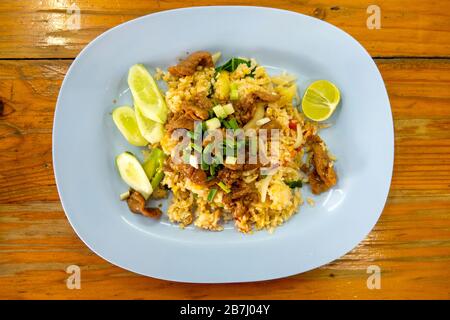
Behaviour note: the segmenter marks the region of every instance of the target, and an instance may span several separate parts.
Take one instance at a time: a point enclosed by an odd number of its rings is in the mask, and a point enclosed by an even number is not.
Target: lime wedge
[[[332,114],[336,108],[340,100],[340,93],[338,88],[332,83],[326,80],[319,80],[312,83],[306,90],[302,100],[302,109],[304,114],[310,119],[316,121],[323,121],[328,119]]]
[[[160,142],[164,134],[164,126],[160,123],[152,120],[144,115],[142,109],[139,105],[135,104],[135,113],[138,127],[143,137],[149,142],[153,144],[154,143]]]
[[[142,136],[140,131],[138,127],[137,120],[135,115],[135,111],[129,106],[122,106],[115,109],[112,113],[113,120],[119,130],[125,138],[129,143],[135,146],[144,146],[148,144],[147,140]]]
[[[116,157],[116,163],[119,173],[121,177],[124,181],[128,185],[133,189],[138,192],[147,200],[153,191],[151,184],[141,164],[133,154],[129,152],[124,152]]]
[[[130,68],[128,76],[128,83],[135,102],[139,105],[143,114],[148,118],[159,123],[164,124],[167,119],[168,109],[164,99],[155,81],[150,74],[142,64],[136,64]]]

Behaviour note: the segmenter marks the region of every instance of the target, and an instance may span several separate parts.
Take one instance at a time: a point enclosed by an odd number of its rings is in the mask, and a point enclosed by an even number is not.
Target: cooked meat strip
[[[197,106],[205,110],[208,110],[212,108],[213,106],[213,102],[207,97],[206,93],[199,93],[194,96],[193,100],[196,106]]]
[[[328,190],[331,187],[329,187],[322,181],[320,177],[314,169],[309,175],[309,181],[313,194],[319,194]]]
[[[306,164],[302,164],[300,168],[302,172],[307,173],[308,173],[310,169],[308,165]]]
[[[260,163],[252,164],[248,163],[240,164],[229,164],[223,163],[224,167],[230,170],[235,171],[246,171],[256,169],[262,166],[262,164]]]
[[[165,127],[168,132],[172,132],[176,129],[182,128],[193,131],[194,129],[194,121],[207,120],[209,116],[208,110],[212,107],[212,103],[205,94],[197,94],[193,99],[193,101],[183,101],[181,107],[181,111],[171,115],[167,122]]]
[[[227,186],[231,186],[240,179],[242,178],[242,173],[225,167],[220,170],[219,171],[217,176],[220,181],[224,182]]]
[[[237,108],[235,108],[236,112],[235,111],[235,116],[240,124],[244,125],[251,120],[255,113],[256,103],[261,102],[272,102],[276,101],[281,97],[277,94],[262,90],[258,90],[250,93],[240,99],[237,103]]]
[[[248,214],[251,203],[258,202],[258,194],[254,190],[251,192],[247,192],[247,189],[243,189],[242,196],[238,198],[232,199],[232,193],[227,194],[223,196],[223,202],[226,206],[232,213],[234,220],[240,220],[244,215]]]
[[[188,102],[184,102],[181,107],[187,117],[191,118],[193,120],[207,120],[209,116],[207,109],[204,109],[193,104]]]
[[[207,178],[206,172],[198,168],[194,168],[194,167],[188,164],[183,164],[182,167],[182,171],[185,176],[190,179],[193,183],[200,184],[206,184]]]
[[[144,197],[141,194],[134,190],[133,189],[130,195],[127,200],[127,203],[129,208],[132,212],[137,214],[141,214],[147,217],[156,218],[158,218],[162,213],[160,209],[158,208],[146,208],[145,205],[146,205]]]
[[[190,117],[194,120],[207,120],[209,116],[208,110],[212,109],[213,104],[211,100],[207,97],[205,93],[199,93],[194,96],[192,101],[188,102],[184,102],[182,105],[182,110]]]
[[[188,179],[197,184],[209,187],[216,184],[217,179],[208,180],[206,172],[198,168],[193,167],[189,164],[183,163],[176,164],[172,162],[172,161],[169,157],[164,164],[164,170],[172,172],[176,172],[180,173],[183,177]]]
[[[251,106],[246,106],[242,105],[238,102],[236,105],[234,116],[239,124],[243,126],[250,121],[253,117],[255,113],[255,109],[256,107],[255,105]]]
[[[327,190],[336,184],[337,180],[337,176],[334,170],[333,165],[333,161],[329,157],[325,147],[324,143],[320,137],[316,135],[308,137],[307,142],[311,149],[312,155],[312,161],[314,169],[309,176],[311,186],[313,194],[319,194]]]
[[[253,183],[246,183],[243,179],[243,171],[237,171],[226,168],[222,168],[218,174],[218,180],[224,182],[227,186],[231,188],[231,192],[224,194],[222,200],[226,209],[231,211],[233,217],[236,221],[236,225],[240,228],[244,226],[239,223],[245,215],[248,215],[251,204],[257,202],[259,198],[257,191]],[[248,232],[248,229],[242,229],[243,232]]]
[[[253,183],[245,183],[245,182],[241,180],[233,186],[232,190],[229,194],[232,200],[235,200],[246,196],[250,194],[255,192],[255,187]]]
[[[245,96],[241,99],[240,100],[240,104],[246,106],[252,106],[257,102],[273,102],[277,101],[280,97],[278,94],[263,90],[258,90],[250,93]]]
[[[216,179],[210,180],[207,179],[207,175],[206,172],[199,168],[195,168],[188,164],[182,164],[178,166],[178,167],[180,171],[186,178],[190,179],[193,183],[205,186],[210,186],[215,185],[217,181]]]
[[[183,112],[179,112],[181,113],[172,114],[169,118],[165,126],[165,129],[170,133],[177,129],[186,129],[192,131],[194,130],[194,120]]]
[[[234,200],[240,199],[249,195],[253,193],[256,193],[256,189],[253,183],[247,183],[242,180],[243,176],[242,171],[234,171],[227,168],[224,168],[219,171],[218,176],[218,180],[224,182],[227,186],[231,188],[231,192],[224,195],[224,203],[231,205],[233,204]]]
[[[193,53],[186,58],[179,62],[177,65],[169,67],[168,70],[171,74],[178,77],[182,77],[186,76],[193,75],[197,69],[198,66],[213,67],[214,65],[211,54],[205,51],[198,51]]]

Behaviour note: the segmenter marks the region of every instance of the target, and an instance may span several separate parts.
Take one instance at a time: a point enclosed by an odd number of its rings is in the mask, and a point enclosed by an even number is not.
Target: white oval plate
[[[156,13],[125,23],[106,32],[90,43],[78,56],[69,69],[60,91],[55,113],[53,137],[53,161],[58,190],[66,215],[77,234],[95,253],[114,264],[137,273],[157,278],[177,281],[210,283],[255,281],[284,277],[313,269],[340,257],[358,244],[374,226],[383,209],[389,189],[393,164],[393,125],[389,101],[382,78],[374,62],[362,46],[348,34],[323,21],[293,12],[259,7],[197,7]],[[183,230],[169,223],[166,217],[159,221],[132,214],[118,196],[127,188],[116,173],[114,157],[125,150],[139,152],[125,141],[113,124],[110,113],[115,106],[131,102],[126,83],[127,70],[135,63],[143,63],[150,67],[167,67],[194,50],[222,51],[224,59],[234,56],[254,57],[264,65],[286,70],[298,76],[300,92],[313,80],[327,79],[335,83],[341,90],[342,102],[332,120],[334,127],[322,131],[322,136],[338,159],[336,166],[339,182],[332,190],[316,198],[316,207],[304,205],[296,215],[272,234],[262,231],[249,235],[239,233],[231,226],[219,233],[190,228]],[[303,187],[304,193],[308,196],[308,187]]]

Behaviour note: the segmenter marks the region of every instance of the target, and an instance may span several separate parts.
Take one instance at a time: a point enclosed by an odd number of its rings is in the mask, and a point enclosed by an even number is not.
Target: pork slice
[[[181,61],[176,65],[168,68],[169,73],[173,75],[178,77],[182,77],[186,76],[193,75],[197,69],[198,66],[213,67],[214,65],[211,54],[206,51],[198,51],[193,53],[186,58]]]
[[[127,203],[129,208],[132,212],[137,214],[141,214],[147,217],[156,218],[158,218],[162,213],[160,209],[158,208],[151,208],[145,207],[146,203],[144,198],[141,194],[134,190],[133,189],[130,195],[127,200]]]
[[[312,171],[309,175],[310,182],[313,194],[319,194],[326,191],[337,183],[337,176],[335,171],[333,167],[333,161],[329,157],[328,153],[322,140],[319,136],[315,135],[308,138],[307,143],[310,145],[312,154],[312,163],[314,167]]]

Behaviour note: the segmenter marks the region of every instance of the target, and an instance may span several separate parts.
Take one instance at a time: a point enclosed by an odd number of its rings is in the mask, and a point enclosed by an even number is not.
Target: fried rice
[[[301,187],[290,187],[286,182],[299,181],[308,185],[314,165],[314,158],[308,138],[317,135],[320,128],[316,123],[306,120],[297,107],[300,101],[295,77],[286,73],[274,76],[269,75],[266,69],[253,59],[247,59],[248,63],[240,63],[235,70],[229,73],[229,81],[236,85],[239,99],[260,91],[272,93],[279,98],[275,101],[264,103],[264,118],[268,118],[271,122],[279,124],[280,130],[278,159],[276,167],[269,174],[262,172],[261,167],[238,171],[240,184],[252,184],[255,195],[245,195],[252,201],[247,201],[243,198],[237,198],[235,202],[242,201],[242,206],[226,200],[231,196],[219,187],[212,201],[208,197],[212,186],[194,182],[180,170],[166,169],[162,185],[174,193],[167,214],[171,222],[176,223],[182,228],[192,224],[199,228],[214,231],[220,231],[228,221],[233,221],[236,228],[245,233],[263,229],[271,231],[291,218],[304,202]],[[158,69],[155,78],[164,81],[168,87],[164,97],[172,115],[184,113],[185,103],[193,101],[199,95],[206,96],[214,105],[230,103],[235,106],[240,101],[232,100],[220,86],[215,66],[207,66],[197,65],[191,75],[180,76]],[[168,157],[166,161],[170,162],[178,142],[167,129],[160,143],[160,147]],[[333,161],[329,160],[328,166],[333,170]],[[235,192],[233,185],[229,185],[231,193]],[[326,145],[322,141],[321,145],[326,150]]]

